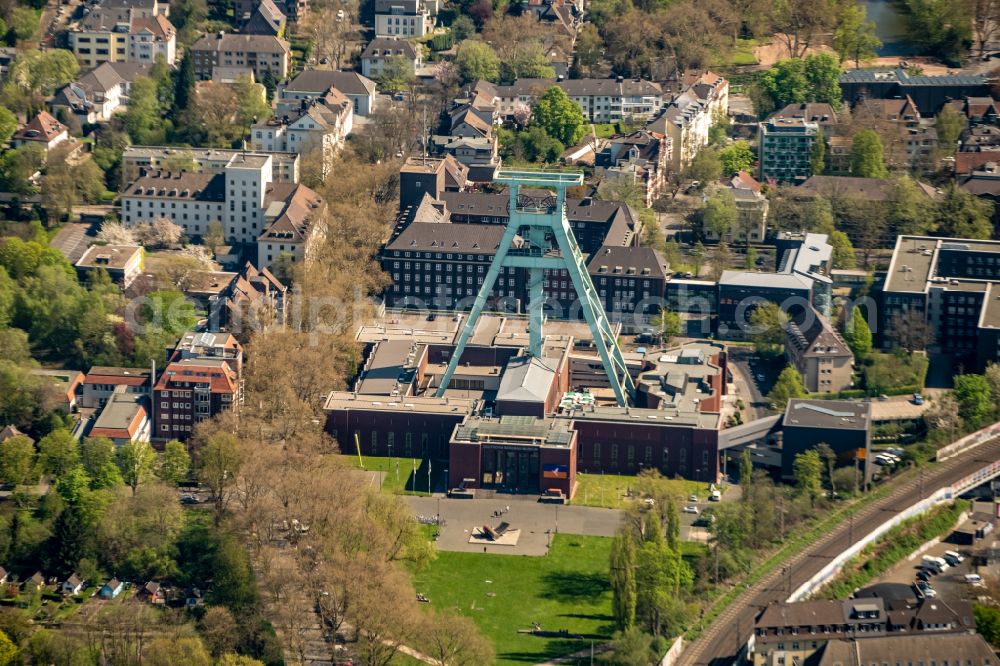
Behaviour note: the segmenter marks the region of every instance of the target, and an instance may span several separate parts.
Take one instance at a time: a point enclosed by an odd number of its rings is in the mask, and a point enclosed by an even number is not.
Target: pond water
[[[878,51],[878,55],[885,56],[912,55],[916,50],[906,39],[905,20],[891,0],[858,0],[866,9],[868,19],[876,22],[876,33],[884,44]]]

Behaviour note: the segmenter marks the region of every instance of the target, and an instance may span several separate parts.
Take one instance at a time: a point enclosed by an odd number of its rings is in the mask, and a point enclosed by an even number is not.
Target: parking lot
[[[937,597],[945,600],[954,599],[974,599],[981,594],[983,587],[967,583],[964,575],[972,573],[982,576],[996,576],[999,572],[993,567],[977,567],[973,566],[969,547],[942,541],[903,560],[871,584],[886,583],[893,583],[913,586],[921,569],[923,556],[945,557],[945,551],[956,551],[965,558],[955,566],[950,566],[942,573],[930,575],[929,582],[933,588]]]

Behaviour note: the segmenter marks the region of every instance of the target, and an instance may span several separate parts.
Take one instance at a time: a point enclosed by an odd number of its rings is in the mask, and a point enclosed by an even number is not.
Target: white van
[[[948,565],[943,559],[927,555],[924,555],[922,559],[922,568],[937,573],[941,573],[946,569]]]
[[[983,580],[981,576],[977,574],[967,574],[964,576],[964,580],[966,583],[978,585],[982,583]]]
[[[710,501],[717,502],[721,501],[721,492],[718,490],[713,490],[711,493],[710,497]]]

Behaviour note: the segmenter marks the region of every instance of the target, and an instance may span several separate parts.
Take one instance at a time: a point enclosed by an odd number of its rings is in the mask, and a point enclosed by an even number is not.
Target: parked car
[[[692,506],[690,505],[683,508],[683,512],[691,514],[698,515],[700,512],[697,506]]]
[[[756,378],[758,382],[762,382],[766,380],[766,375],[763,373],[757,373]]]
[[[881,401],[888,401],[888,396],[884,394],[880,394],[878,397],[878,400]]]
[[[929,582],[931,578],[931,574],[925,570],[917,571],[916,577],[918,581]]]
[[[718,490],[713,490],[710,495],[709,500],[713,502],[717,502],[721,501],[721,492]]]
[[[924,405],[924,400],[923,396],[919,393],[914,393],[912,398],[912,402],[916,405]]]
[[[689,496],[689,502],[693,503],[697,503],[699,501],[697,495],[693,494]]]
[[[962,562],[965,558],[960,554],[957,551],[949,550],[944,552],[943,558],[949,565],[954,566]]]
[[[963,577],[965,582],[971,584],[978,585],[982,584],[983,580],[981,576],[977,574],[967,574]]]

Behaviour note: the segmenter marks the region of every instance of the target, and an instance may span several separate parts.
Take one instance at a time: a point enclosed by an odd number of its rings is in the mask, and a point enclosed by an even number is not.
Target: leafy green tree
[[[762,75],[758,83],[759,90],[771,102],[771,108],[780,108],[792,103],[815,102],[827,102],[839,109],[841,98],[839,80],[841,71],[836,57],[828,53],[821,53],[799,58],[795,58],[779,61]]]
[[[829,445],[824,442],[817,445],[816,451],[820,459],[825,464],[827,481],[830,491],[830,501],[836,499],[836,482],[834,473],[834,469],[837,461],[837,455]]]
[[[451,32],[456,42],[460,42],[475,36],[476,28],[474,21],[466,15],[458,15],[450,26]]]
[[[0,666],[10,666],[17,663],[18,652],[18,648],[4,632],[0,630]]]
[[[826,155],[825,157],[826,143],[822,130],[818,130],[812,147],[812,151],[810,161],[810,170],[812,175],[820,175],[824,173],[826,169]]]
[[[746,331],[749,338],[754,342],[757,353],[767,357],[777,357],[783,353],[786,327],[788,322],[788,315],[775,303],[769,302],[760,304],[751,311],[749,318],[749,326]]]
[[[885,164],[882,143],[877,133],[873,130],[863,129],[854,136],[850,156],[850,168],[852,176],[867,178],[885,178],[888,174]]]
[[[690,251],[690,255],[692,263],[693,273],[696,277],[701,274],[701,269],[707,257],[707,252],[703,243],[699,240],[695,244]]]
[[[681,598],[681,592],[689,587],[693,578],[693,574],[678,552],[669,548],[664,538],[642,543],[637,554],[636,581],[636,622],[641,622],[647,632],[657,638],[663,635],[673,635],[683,629],[686,611]]]
[[[619,630],[626,631],[633,627],[635,622],[637,589],[635,573],[636,561],[635,545],[631,535],[621,529],[613,540],[611,553],[610,570],[612,594],[612,606],[615,623]]]
[[[987,380],[983,375],[967,374],[954,376],[954,395],[959,405],[959,413],[969,428],[976,429],[982,426],[992,411],[992,407],[990,386]]]
[[[600,655],[598,663],[605,664],[609,666],[644,666],[656,662],[660,657],[659,651],[654,648],[654,637],[634,627],[627,630],[616,633],[610,644],[610,650]]]
[[[793,398],[802,398],[807,396],[807,392],[804,386],[802,378],[800,374],[793,366],[790,365],[783,369],[767,397],[776,409],[783,410],[786,406],[789,400]]]
[[[829,236],[829,242],[833,249],[833,267],[837,269],[855,269],[857,260],[855,252],[849,238],[844,232],[838,230],[833,232]]]
[[[877,56],[877,51],[882,45],[882,41],[876,36],[876,23],[867,19],[865,6],[859,3],[845,2],[840,4],[838,22],[833,38],[833,47],[842,62],[846,60],[853,60],[857,69],[861,62],[871,60]]]
[[[44,437],[38,442],[40,467],[42,472],[56,478],[60,477],[76,467],[80,459],[79,448],[76,440],[67,429],[55,430]]]
[[[533,122],[543,128],[549,136],[555,138],[568,147],[574,145],[583,137],[586,130],[586,120],[578,104],[571,100],[561,88],[554,86],[546,91],[539,99],[533,110]]]
[[[738,214],[734,196],[728,189],[718,188],[713,190],[699,212],[699,216],[704,229],[711,232],[720,238],[732,233],[737,222]]]
[[[378,80],[380,89],[390,91],[394,91],[407,90],[415,81],[415,77],[412,62],[401,56],[394,56],[387,59],[384,63]]]
[[[181,663],[191,666],[212,666],[213,660],[198,636],[177,638],[157,638],[150,641],[147,654],[142,661],[149,666],[170,666]]]
[[[659,313],[650,320],[651,325],[663,339],[665,343],[669,343],[671,339],[680,335],[683,329],[683,323],[679,313],[661,309]]]
[[[18,122],[16,117],[11,111],[4,107],[0,106],[0,145],[7,144],[13,134],[17,130]]]
[[[57,492],[64,502],[69,505],[78,506],[87,496],[90,492],[90,479],[82,465],[76,465],[57,477],[56,486]]]
[[[685,176],[692,180],[699,181],[703,187],[718,180],[722,177],[723,167],[722,163],[719,157],[719,151],[713,147],[703,147],[692,159],[686,170]]]
[[[265,121],[273,115],[271,107],[267,102],[265,91],[262,85],[252,81],[249,75],[238,76],[231,88],[237,99],[236,121],[240,126],[242,131],[250,126],[255,122]]]
[[[991,645],[995,647],[1000,646],[1000,609],[977,603],[973,605],[973,614],[976,624],[976,631]]]
[[[146,76],[137,76],[131,85],[128,106],[123,118],[124,126],[129,135],[136,144],[146,144],[155,137],[162,126],[162,111],[159,106],[156,83]]]
[[[515,58],[509,62],[503,60],[500,64],[502,80],[516,80],[522,78],[555,78],[555,72],[541,43],[537,41],[533,41],[517,50]]]
[[[9,12],[7,23],[9,30],[18,41],[23,41],[32,40],[36,35],[40,27],[40,22],[39,15],[32,9],[28,7],[15,7]]]
[[[214,580],[210,598],[215,603],[225,606],[238,615],[242,612],[251,610],[258,604],[259,596],[246,550],[234,536],[226,535],[221,537],[212,562],[212,571]]]
[[[871,353],[873,346],[871,331],[859,307],[855,306],[852,311],[846,325],[845,336],[845,340],[852,351],[857,358],[862,358]]]
[[[939,56],[950,63],[960,64],[966,52],[972,45],[972,19],[970,3],[954,2],[947,0],[902,0],[901,4],[904,9],[903,15],[906,22],[908,39],[917,45],[923,52]]]
[[[176,440],[171,440],[166,443],[163,453],[160,457],[159,464],[156,469],[156,474],[160,479],[169,484],[176,485],[188,478],[191,461],[185,444]]]
[[[500,63],[497,55],[493,48],[483,42],[472,39],[467,39],[459,44],[456,51],[455,64],[462,79],[468,84],[480,80],[498,82],[500,73]]]
[[[117,452],[116,461],[124,481],[131,489],[134,497],[139,485],[145,482],[151,477],[156,459],[156,454],[148,442],[133,440],[122,445]]]
[[[604,42],[595,26],[589,22],[585,22],[578,31],[574,63],[584,75],[592,75],[602,62]]]
[[[942,195],[938,197],[933,208],[936,224],[937,233],[949,237],[979,239],[990,239],[993,233],[992,218],[994,206],[992,202],[978,197],[963,189],[954,183],[949,183],[944,189]]]
[[[29,195],[36,193],[36,189],[30,178],[44,166],[45,160],[45,152],[39,145],[29,144],[5,151],[0,158],[0,183],[6,191],[16,194]]]
[[[961,114],[949,105],[945,105],[938,113],[935,119],[935,127],[939,152],[943,156],[953,155],[957,148],[959,138],[965,127],[965,121]]]
[[[741,171],[749,170],[753,164],[755,157],[752,149],[747,141],[743,140],[739,140],[721,149],[718,154],[725,175],[734,175]]]
[[[80,447],[81,457],[81,462],[91,481],[91,487],[95,489],[116,487],[123,484],[122,476],[115,462],[116,453],[114,443],[108,438],[102,437],[86,438]]]
[[[173,108],[175,121],[179,119],[182,112],[187,110],[195,94],[195,85],[196,81],[195,76],[192,57],[190,51],[186,51],[181,61],[175,83],[174,100],[174,104]]]
[[[8,439],[0,444],[0,475],[4,482],[17,486],[27,484],[35,478],[35,446],[28,436],[18,435]]]
[[[13,89],[4,91],[7,98],[8,93],[19,94],[20,98],[6,101],[22,105],[21,110],[25,110],[29,107],[39,108],[43,98],[54,93],[57,88],[75,79],[79,71],[79,63],[71,52],[61,49],[50,49],[45,51],[27,50],[19,52],[17,58],[11,66],[8,79]]]
[[[216,511],[216,519],[220,519],[227,506],[231,489],[246,458],[246,454],[239,440],[230,433],[218,432],[210,436],[201,446],[197,453],[196,465],[198,480],[209,489]]]
[[[811,449],[795,456],[793,467],[794,476],[797,488],[800,493],[809,499],[811,508],[815,508],[817,502],[822,496],[822,474],[823,464],[819,452],[815,449]]]
[[[888,221],[894,233],[899,234],[926,235],[934,231],[935,225],[935,213],[933,204],[912,178],[905,175],[894,180],[893,186],[889,202]]]
[[[744,266],[747,270],[751,270],[755,267],[758,256],[757,250],[751,246],[746,247]]]

